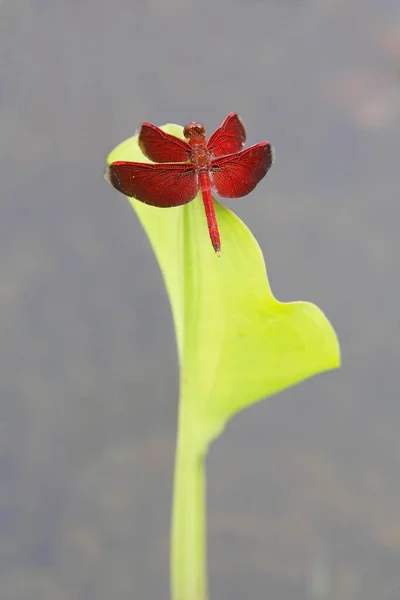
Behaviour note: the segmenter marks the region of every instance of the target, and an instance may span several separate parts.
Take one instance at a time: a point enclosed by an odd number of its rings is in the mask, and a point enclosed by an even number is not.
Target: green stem
[[[205,492],[204,451],[196,444],[195,424],[189,416],[184,419],[180,414],[176,454],[172,526],[171,566],[172,585],[171,596],[172,600],[207,600],[206,548],[205,529]],[[181,402],[181,412],[185,403]]]

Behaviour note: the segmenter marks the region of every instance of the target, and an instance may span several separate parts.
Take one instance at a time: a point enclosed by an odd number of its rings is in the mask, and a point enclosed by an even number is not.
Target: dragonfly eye
[[[185,126],[185,127],[183,131],[184,136],[188,139],[190,139],[195,135],[199,135],[204,136],[205,134],[205,127],[201,124],[194,122],[192,122]]]

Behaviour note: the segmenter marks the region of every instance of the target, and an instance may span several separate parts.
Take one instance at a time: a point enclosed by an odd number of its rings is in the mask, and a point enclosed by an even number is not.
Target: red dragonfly
[[[273,148],[268,142],[262,142],[242,150],[246,137],[244,126],[239,116],[235,113],[230,113],[219,128],[206,141],[205,126],[194,121],[184,127],[183,134],[187,141],[166,133],[152,123],[143,123],[140,129],[138,140],[141,151],[152,163],[117,161],[107,167],[105,173],[106,178],[117,190],[146,204],[162,208],[181,206],[193,200],[201,190],[211,241],[216,254],[220,256],[221,246],[220,237],[213,203],[212,190],[222,197],[235,198],[249,194],[266,174],[273,162]]]

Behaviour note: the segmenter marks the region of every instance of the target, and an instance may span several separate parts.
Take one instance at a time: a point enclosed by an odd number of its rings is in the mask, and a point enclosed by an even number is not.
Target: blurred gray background
[[[249,144],[266,139],[274,144],[278,157],[268,176],[251,196],[227,204],[245,220],[263,247],[273,291],[280,300],[308,299],[321,306],[338,331],[343,351],[343,369],[313,379],[238,415],[211,449],[208,464],[210,590],[212,600],[396,600],[400,599],[399,205],[400,183],[400,3],[392,0],[0,0],[0,242],[1,280],[0,303],[0,600],[155,600],[168,598],[169,531],[178,385],[177,359],[170,310],[159,271],[144,233],[127,201],[104,182],[102,172],[107,153],[146,120],[158,124],[199,120],[212,132],[229,112],[238,111],[246,122]]]

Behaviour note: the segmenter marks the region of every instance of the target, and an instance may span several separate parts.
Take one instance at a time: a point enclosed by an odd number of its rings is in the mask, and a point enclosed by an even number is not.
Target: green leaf
[[[211,440],[220,433],[228,419],[241,409],[320,372],[338,367],[340,363],[340,351],[338,341],[332,326],[319,308],[308,302],[282,303],[276,300],[270,289],[262,253],[252,234],[239,218],[225,207],[216,202],[215,207],[222,240],[222,253],[220,258],[216,257],[210,242],[200,193],[195,200],[184,206],[166,209],[150,207],[134,199],[130,200],[150,240],[163,274],[173,312],[181,371],[181,397],[185,405],[185,413],[192,415],[196,423],[196,438],[200,447],[206,448]],[[108,163],[118,160],[146,161],[137,144],[137,137],[133,137],[120,144],[108,157]],[[176,125],[166,125],[161,129],[182,138],[182,128]]]
[[[221,235],[222,253],[220,259],[216,256],[210,243],[202,200],[199,195],[194,201],[182,207],[163,209],[151,207],[132,199],[131,203],[148,235],[163,274],[171,304],[175,326],[181,375],[179,418],[174,493],[171,558],[171,597],[175,600],[207,600],[205,528],[204,456],[212,439],[222,431],[228,419],[241,409],[320,372],[338,367],[340,363],[339,344],[332,326],[318,307],[308,302],[279,303],[274,297],[269,286],[263,258],[258,244],[246,226],[229,210],[215,202],[215,207]],[[108,157],[108,163],[119,160],[147,162],[137,144],[136,136],[119,145]],[[162,129],[182,138],[182,128],[176,125],[166,125]]]

